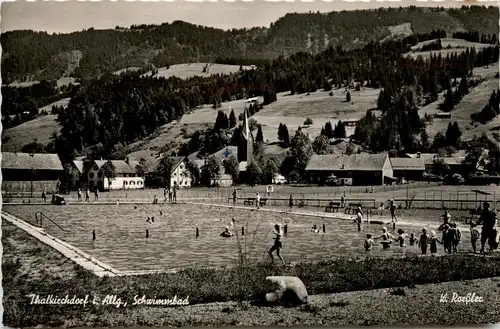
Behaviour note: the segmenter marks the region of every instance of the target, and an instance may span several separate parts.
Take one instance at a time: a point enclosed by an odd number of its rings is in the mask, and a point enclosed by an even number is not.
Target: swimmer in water
[[[442,245],[442,242],[438,240],[436,236],[436,232],[434,231],[431,232],[430,243],[430,249],[431,255],[435,255],[437,252],[437,243],[441,243]]]
[[[366,251],[370,251],[375,244],[374,239],[373,241],[372,236],[371,234],[367,234],[366,236],[367,238],[364,243],[364,246]]]
[[[311,231],[314,233],[319,233],[320,231],[318,227],[316,227],[318,226],[314,224],[312,227]]]
[[[223,230],[225,231],[221,233],[220,236],[223,237],[227,238],[232,237],[232,233],[229,231],[229,227],[226,226],[225,230]]]
[[[416,236],[414,234],[413,231],[410,235],[410,239],[409,239],[411,247],[412,246],[416,244],[418,244],[418,239],[414,237]]]
[[[405,243],[404,245],[405,239],[405,235],[403,230],[402,229],[398,229],[398,231],[397,231],[399,235],[397,239],[394,240],[397,242],[399,242],[400,247],[405,247]]]
[[[375,240],[379,239],[383,239],[381,243],[383,247],[383,249],[389,249],[393,239],[394,240],[395,240],[393,236],[389,233],[388,234],[387,229],[388,228],[384,227],[382,229],[383,232],[381,236],[374,238]]]

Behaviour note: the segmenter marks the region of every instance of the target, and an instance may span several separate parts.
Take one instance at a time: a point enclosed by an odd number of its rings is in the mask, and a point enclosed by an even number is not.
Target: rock
[[[304,284],[298,277],[290,276],[270,276],[265,279],[272,283],[278,285],[278,289],[273,292],[267,293],[265,296],[265,300],[267,304],[279,303],[283,303],[297,305],[303,304],[307,303],[308,299],[308,294],[306,288]]]

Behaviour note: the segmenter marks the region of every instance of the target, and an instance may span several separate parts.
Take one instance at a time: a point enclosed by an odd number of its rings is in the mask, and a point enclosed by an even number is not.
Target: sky
[[[2,1],[0,10],[1,20],[0,26],[1,32],[23,29],[30,29],[38,31],[46,31],[50,33],[66,33],[89,28],[102,29],[113,28],[118,25],[122,27],[127,27],[133,24],[157,24],[179,20],[195,24],[225,29],[261,26],[268,26],[279,18],[290,12],[301,12],[316,11],[325,12],[345,10],[365,9],[391,6],[395,7],[412,5],[423,6],[429,6],[458,7],[471,1],[446,0],[436,1],[402,0],[398,1],[368,0],[306,0],[298,1],[288,0],[284,1],[270,0],[224,0],[220,1],[214,0],[207,1],[199,0],[177,0],[148,2],[136,1],[132,2],[121,0],[113,1],[105,0],[101,2],[85,1],[42,1],[28,2],[24,0],[14,2]],[[489,5],[497,2],[487,0],[479,4]]]

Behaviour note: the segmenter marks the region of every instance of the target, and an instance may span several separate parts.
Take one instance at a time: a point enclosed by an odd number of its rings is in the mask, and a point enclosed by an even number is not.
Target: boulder
[[[274,304],[278,303],[283,304],[289,304],[298,305],[307,303],[308,299],[308,294],[306,288],[304,284],[298,277],[290,276],[270,276],[265,279],[277,286],[276,290],[265,295],[265,300],[267,304]]]

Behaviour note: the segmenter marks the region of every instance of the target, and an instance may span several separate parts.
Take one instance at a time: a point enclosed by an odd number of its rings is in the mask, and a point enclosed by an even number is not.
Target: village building
[[[2,172],[2,192],[9,193],[23,193],[40,192],[45,189],[47,193],[56,193],[58,182],[64,177],[64,168],[57,154],[40,154],[18,153],[2,152],[1,170]]]
[[[192,183],[191,174],[188,167],[188,159],[183,156],[176,156],[174,157],[170,157],[173,161],[175,163],[171,174],[170,183],[170,187],[176,186],[179,188],[190,188]]]
[[[391,163],[393,170],[393,176],[399,179],[404,179],[408,181],[419,181],[423,179],[423,175],[425,171],[425,166],[423,158],[419,157],[414,158],[390,158]]]
[[[338,155],[313,155],[306,167],[306,171],[309,177],[311,183],[324,183],[328,178],[333,176],[337,178],[340,184],[350,184],[352,181],[352,185],[380,185],[392,183],[394,180],[392,166],[388,154],[372,154]]]
[[[115,169],[115,177],[110,179],[104,175],[103,168],[104,164],[109,160],[101,160],[85,161],[83,166],[84,168],[83,186],[87,187],[91,190],[95,190],[96,188],[102,191],[105,190],[133,189],[139,189],[144,188],[144,177],[141,177],[137,171],[136,166],[139,165],[139,161],[131,161],[129,157],[124,160],[110,160]]]

